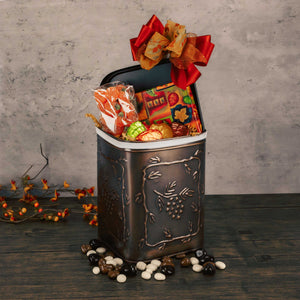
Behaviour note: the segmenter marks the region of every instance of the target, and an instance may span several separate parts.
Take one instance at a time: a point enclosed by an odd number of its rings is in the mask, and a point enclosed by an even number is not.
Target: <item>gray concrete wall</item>
[[[207,131],[206,194],[267,193],[287,193],[300,192],[299,176],[300,120],[299,94],[300,90],[300,38],[300,2],[296,0],[214,0],[208,1],[198,0],[172,1],[150,0],[129,1],[117,0],[106,1],[86,0],[22,0],[10,1],[0,0],[0,184],[5,184],[12,178],[22,175],[31,163],[37,169],[44,163],[39,153],[39,143],[43,144],[45,153],[49,156],[50,164],[44,175],[51,184],[61,183],[65,179],[77,186],[87,186],[96,185],[96,137],[93,123],[84,117],[86,112],[97,113],[91,91],[105,75],[113,70],[136,64],[132,59],[128,39],[137,36],[141,26],[155,13],[164,24],[168,18],[187,26],[188,31],[201,35],[210,34],[216,46],[208,66],[201,69],[202,77],[198,80],[197,85]]]

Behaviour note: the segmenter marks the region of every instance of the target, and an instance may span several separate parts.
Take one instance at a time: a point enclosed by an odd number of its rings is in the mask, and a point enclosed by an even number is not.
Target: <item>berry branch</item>
[[[71,210],[66,207],[61,207],[59,202],[61,193],[68,193],[76,197],[80,200],[83,211],[80,212],[90,225],[98,226],[97,212],[98,208],[93,202],[95,201],[94,192],[94,187],[86,188],[72,188],[66,181],[60,186],[51,186],[45,178],[41,178],[38,183],[35,181],[48,165],[49,161],[48,157],[43,153],[42,145],[40,143],[40,149],[41,155],[45,160],[44,166],[32,177],[27,174],[32,169],[33,165],[28,168],[21,177],[19,185],[13,178],[8,185],[0,185],[0,209],[2,209],[2,213],[0,216],[0,222],[19,224],[27,221],[40,220],[56,222],[62,221],[70,214]],[[75,210],[71,211],[75,213],[79,212]],[[21,206],[15,204],[19,202]]]

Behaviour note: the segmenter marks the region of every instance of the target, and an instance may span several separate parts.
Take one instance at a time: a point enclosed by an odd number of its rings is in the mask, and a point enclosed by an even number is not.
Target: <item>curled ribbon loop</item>
[[[174,84],[183,89],[197,80],[201,75],[196,66],[206,66],[214,48],[214,44],[211,43],[211,35],[201,36],[197,36],[194,34],[186,34],[185,26],[168,20],[165,26],[163,26],[159,19],[154,15],[153,15],[146,25],[143,25],[137,38],[132,38],[130,42],[133,59],[140,62],[142,68],[149,70],[159,63],[163,58],[168,56],[171,63],[172,63],[171,74],[171,78]]]

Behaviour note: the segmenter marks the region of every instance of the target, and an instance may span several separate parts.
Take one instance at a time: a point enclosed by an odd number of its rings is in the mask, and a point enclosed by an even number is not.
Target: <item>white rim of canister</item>
[[[120,139],[114,137],[106,133],[100,129],[96,127],[96,133],[102,138],[109,143],[113,145],[118,148],[125,149],[129,151],[132,150],[143,150],[158,149],[171,147],[180,146],[192,143],[201,141],[206,139],[207,135],[206,131],[198,135],[192,136],[187,136],[171,138],[167,139],[157,140],[149,142],[138,142],[124,141]]]

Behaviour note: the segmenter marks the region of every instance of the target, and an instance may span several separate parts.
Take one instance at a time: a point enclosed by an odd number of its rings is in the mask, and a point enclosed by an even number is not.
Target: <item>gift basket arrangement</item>
[[[102,81],[99,87],[94,90],[94,98],[98,108],[98,116],[87,114],[95,121],[97,136],[97,157],[99,233],[98,238],[112,251],[127,261],[135,262],[183,253],[203,247],[203,228],[204,224],[203,205],[205,190],[205,149],[206,133],[195,83],[201,74],[196,66],[206,66],[214,47],[210,40],[210,36],[199,36],[187,33],[185,27],[168,19],[164,27],[155,14],[141,29],[138,37],[130,40],[133,58],[141,64],[111,72]]]

